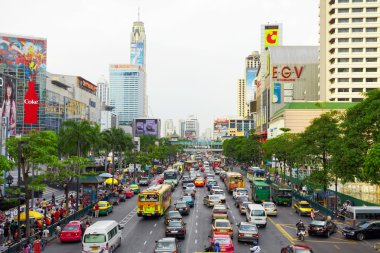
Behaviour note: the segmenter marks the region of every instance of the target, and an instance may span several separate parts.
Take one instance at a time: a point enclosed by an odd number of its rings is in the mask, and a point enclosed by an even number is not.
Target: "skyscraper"
[[[375,89],[380,88],[380,50],[379,46],[380,40],[380,29],[379,25],[380,19],[380,0],[338,0],[332,1],[320,0],[320,79],[319,83],[321,100],[326,101],[337,101],[358,102],[363,99],[363,93]]]
[[[98,80],[97,85],[97,97],[106,105],[110,105],[109,96],[109,85],[105,77],[103,76]]]
[[[240,117],[246,117],[247,115],[246,93],[246,84],[245,79],[238,79],[237,84],[237,115]]]
[[[191,114],[187,120],[186,118],[185,125],[185,138],[192,140],[197,140],[199,136],[199,122],[196,116],[192,115]]]

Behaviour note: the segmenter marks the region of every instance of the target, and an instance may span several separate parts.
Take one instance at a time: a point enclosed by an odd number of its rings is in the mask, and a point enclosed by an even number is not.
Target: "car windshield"
[[[251,212],[251,216],[265,216],[265,211],[261,210],[252,210]]]
[[[312,253],[312,251],[308,249],[296,249],[295,253]]]
[[[252,202],[243,202],[243,206],[246,207],[250,204],[252,204]]]
[[[185,186],[188,187],[194,187],[194,184],[193,183],[189,183]]]
[[[208,184],[211,184],[209,185],[213,184],[217,184],[217,182],[215,181],[208,181]]]
[[[369,228],[367,227],[371,224],[367,222],[359,222],[357,225],[357,227],[364,229]]]
[[[245,195],[241,196],[238,196],[237,200],[240,201],[247,201],[248,199],[249,198]]]
[[[240,228],[240,230],[245,231],[253,232],[257,232],[257,227],[252,225],[241,225]]]
[[[240,189],[236,191],[238,192],[236,193],[243,194],[248,194],[248,191],[245,189]]]
[[[266,208],[275,208],[275,205],[271,203],[266,203],[262,205]]]
[[[224,193],[224,191],[222,190],[214,190],[214,194],[219,194],[223,195]]]
[[[104,203],[99,203],[99,205],[98,203],[99,207],[106,207],[106,204]]]
[[[78,225],[66,225],[63,230],[66,231],[77,231],[79,227]]]
[[[326,222],[325,221],[315,220],[311,222],[311,225],[320,226],[325,226]]]
[[[168,225],[168,227],[182,227],[182,223],[179,221],[171,221]]]
[[[218,200],[221,198],[217,195],[212,195],[208,197],[210,198],[208,199],[213,200]]]
[[[181,208],[186,207],[186,204],[184,203],[177,203],[176,206],[177,208]]]
[[[179,212],[175,211],[176,212],[169,212],[168,215],[169,218],[173,218],[177,217],[181,218],[182,217]]]
[[[184,196],[181,198],[185,201],[192,201],[192,197],[190,196]]]
[[[106,235],[104,234],[86,234],[84,237],[84,242],[87,243],[102,243],[106,241]]]
[[[312,207],[308,204],[299,204],[300,208],[310,208]]]
[[[158,201],[159,197],[158,195],[154,194],[140,194],[139,197],[139,201],[144,202],[154,202]]]
[[[221,227],[225,228],[228,227],[228,228],[230,227],[230,223],[227,221],[216,221],[215,223],[215,227]]]
[[[174,242],[164,242],[161,241],[157,242],[156,249],[159,250],[163,250],[174,251],[176,249],[175,244]]]
[[[220,245],[227,245],[231,244],[231,242],[230,238],[226,237],[222,237],[224,238],[216,238],[214,239],[214,243],[219,242]]]

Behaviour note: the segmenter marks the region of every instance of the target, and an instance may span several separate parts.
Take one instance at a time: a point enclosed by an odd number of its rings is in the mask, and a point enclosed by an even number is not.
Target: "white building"
[[[181,138],[185,138],[185,120],[180,119],[178,122],[178,129],[177,133]]]
[[[240,117],[245,117],[247,116],[247,112],[246,93],[246,84],[245,79],[238,79],[237,84],[237,115]]]
[[[167,119],[166,121],[165,119],[164,126],[164,137],[168,137],[174,134],[175,130],[174,124],[172,119]]]
[[[379,69],[380,63],[380,0],[320,0],[320,79],[319,83],[321,100],[328,101],[337,101],[358,102],[363,99],[363,92],[367,92],[373,89],[380,88],[380,73]]]
[[[110,101],[109,88],[109,84],[105,77],[103,76],[98,80],[97,85],[97,96],[105,105],[109,105]]]
[[[101,131],[103,131],[109,129],[113,127],[118,127],[118,118],[117,114],[111,111],[108,111],[104,110],[102,111],[101,112],[101,120],[100,125]]]
[[[184,136],[185,138],[193,140],[197,140],[199,137],[199,122],[197,118],[193,115],[190,115],[188,119],[186,119],[185,123]]]

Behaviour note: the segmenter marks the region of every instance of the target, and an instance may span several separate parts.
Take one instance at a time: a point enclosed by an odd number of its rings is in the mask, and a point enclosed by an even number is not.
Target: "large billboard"
[[[246,68],[246,87],[247,97],[246,95],[247,100],[247,104],[249,104],[249,102],[255,100],[256,86],[254,83],[257,73],[257,68]]]
[[[214,120],[213,138],[216,139],[221,139],[227,137],[229,134],[229,119],[218,119]]]
[[[134,122],[134,132],[135,136],[146,135],[152,135],[160,137],[159,136],[159,120],[157,119],[135,119]]]
[[[143,66],[144,64],[144,44],[143,42],[140,42],[136,43],[131,43],[131,49],[130,60],[131,64],[136,65]]]
[[[277,25],[266,25],[264,29],[264,45],[265,47],[278,46],[280,45],[279,38],[279,32],[280,34],[279,26]]]

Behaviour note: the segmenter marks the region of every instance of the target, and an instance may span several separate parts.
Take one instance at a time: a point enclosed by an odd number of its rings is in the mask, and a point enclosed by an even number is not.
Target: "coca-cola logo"
[[[24,100],[24,104],[38,104],[39,102],[39,100],[35,100],[31,99],[33,100],[25,99]]]

